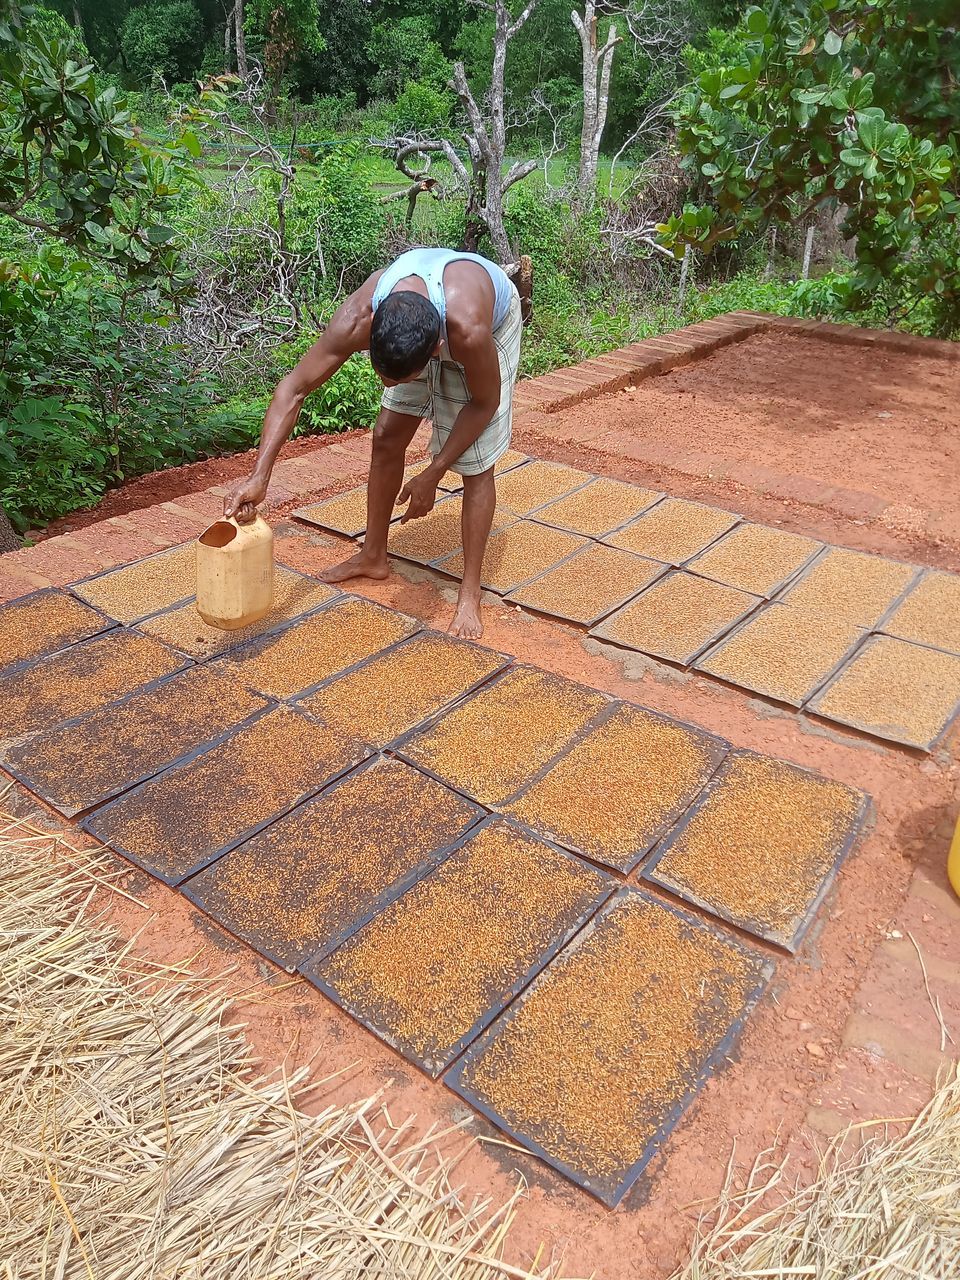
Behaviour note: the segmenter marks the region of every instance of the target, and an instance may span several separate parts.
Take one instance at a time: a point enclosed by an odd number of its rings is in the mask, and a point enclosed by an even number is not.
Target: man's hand
[[[224,518],[235,517],[238,523],[245,524],[253,521],[257,513],[257,506],[263,502],[266,496],[268,482],[252,475],[233,485],[224,499]]]
[[[435,473],[429,465],[424,471],[410,478],[401,491],[398,498],[398,506],[410,501],[407,509],[401,517],[400,523],[425,516],[432,510],[435,504],[437,487],[442,473]]]

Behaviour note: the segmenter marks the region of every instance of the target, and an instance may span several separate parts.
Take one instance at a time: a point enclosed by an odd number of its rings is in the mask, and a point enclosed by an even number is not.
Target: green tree
[[[687,243],[705,248],[771,222],[793,222],[823,205],[841,211],[843,235],[855,241],[857,269],[848,298],[852,308],[881,300],[894,320],[925,301],[938,330],[948,333],[960,325],[960,238],[957,227],[960,150],[958,146],[960,41],[952,0],[828,0],[789,0],[745,13],[741,42],[728,51],[734,56],[703,71],[678,106],[678,137],[698,200],[661,227],[662,240],[677,252]]]
[[[194,76],[199,67],[203,53],[204,29],[202,17],[193,0],[172,0],[157,6],[144,6],[132,9],[124,21],[121,33],[120,50],[125,68],[136,84],[147,87],[157,75],[171,82],[183,82]]]
[[[319,12],[316,0],[249,0],[246,9],[246,30],[252,41],[253,51],[261,54],[270,86],[272,104],[283,89],[290,69],[302,55],[321,52],[326,46],[318,25]]]
[[[366,0],[318,0],[318,25],[325,47],[324,51],[302,51],[295,73],[298,86],[319,96],[355,97],[358,102],[365,103],[370,95],[370,85],[374,70],[367,51],[373,24],[371,9]]]
[[[200,152],[197,140],[188,129],[171,145],[149,145],[132,126],[125,104],[111,85],[101,90],[90,62],[78,63],[32,9],[15,7],[6,21],[0,21],[0,213],[21,226],[43,231],[89,256],[112,261],[132,277],[165,278],[174,285],[178,266],[173,229],[163,223],[184,183],[196,181],[191,159]]]
[[[101,88],[90,63],[70,58],[71,45],[42,13],[10,5],[0,24],[0,215],[6,256],[0,258],[0,452],[3,461],[0,503],[16,501],[23,517],[25,477],[41,474],[43,450],[64,445],[47,474],[65,490],[77,468],[96,473],[100,487],[119,466],[120,448],[115,437],[95,440],[95,415],[89,404],[77,404],[73,378],[47,391],[60,374],[64,345],[50,320],[59,300],[81,293],[84,277],[96,278],[88,291],[89,328],[76,349],[85,351],[87,367],[103,356],[99,387],[112,372],[123,379],[123,363],[99,346],[106,310],[118,315],[121,332],[108,334],[117,351],[133,353],[132,333],[122,326],[134,314],[145,324],[165,324],[190,284],[168,216],[186,183],[196,181],[193,161],[200,147],[189,129],[168,145],[147,143],[133,128],[123,102],[112,87]],[[124,416],[111,410],[110,430],[119,430]],[[27,232],[49,238],[39,253]]]
[[[409,82],[419,82],[440,91],[450,79],[451,66],[433,36],[433,28],[428,19],[419,15],[410,15],[395,21],[383,22],[374,27],[366,50],[375,70],[371,86],[374,96],[395,100]]]

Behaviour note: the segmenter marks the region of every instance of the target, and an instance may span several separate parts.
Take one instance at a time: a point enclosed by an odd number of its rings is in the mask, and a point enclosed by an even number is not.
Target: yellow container
[[[273,607],[274,586],[273,534],[268,524],[258,515],[252,523],[239,524],[233,519],[217,520],[199,538],[197,544],[197,609],[204,622],[219,629],[236,630],[263,618]]]
[[[960,897],[960,818],[955,829],[948,857],[948,863],[947,867],[948,877],[955,893]]]

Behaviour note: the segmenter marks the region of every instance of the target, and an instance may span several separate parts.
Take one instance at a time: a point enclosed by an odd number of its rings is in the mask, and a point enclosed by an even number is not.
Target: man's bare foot
[[[338,583],[351,578],[362,577],[381,580],[389,576],[389,566],[386,558],[378,559],[369,554],[364,549],[339,564],[319,572],[320,579],[328,583]]]
[[[459,597],[453,619],[448,630],[451,635],[471,639],[479,639],[483,633],[483,628],[479,596]]]

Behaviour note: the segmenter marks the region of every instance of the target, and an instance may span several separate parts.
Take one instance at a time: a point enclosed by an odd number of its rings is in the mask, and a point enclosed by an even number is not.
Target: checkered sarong
[[[433,428],[430,450],[434,456],[439,453],[447,439],[461,409],[470,399],[463,367],[459,362],[444,360],[434,357],[418,379],[385,390],[381,401],[382,407],[403,414],[432,420]],[[476,475],[489,470],[510,447],[512,432],[512,399],[518,370],[522,327],[520,295],[514,294],[507,315],[492,335],[498,354],[501,382],[500,404],[489,424],[474,443],[448,468],[461,475]]]

